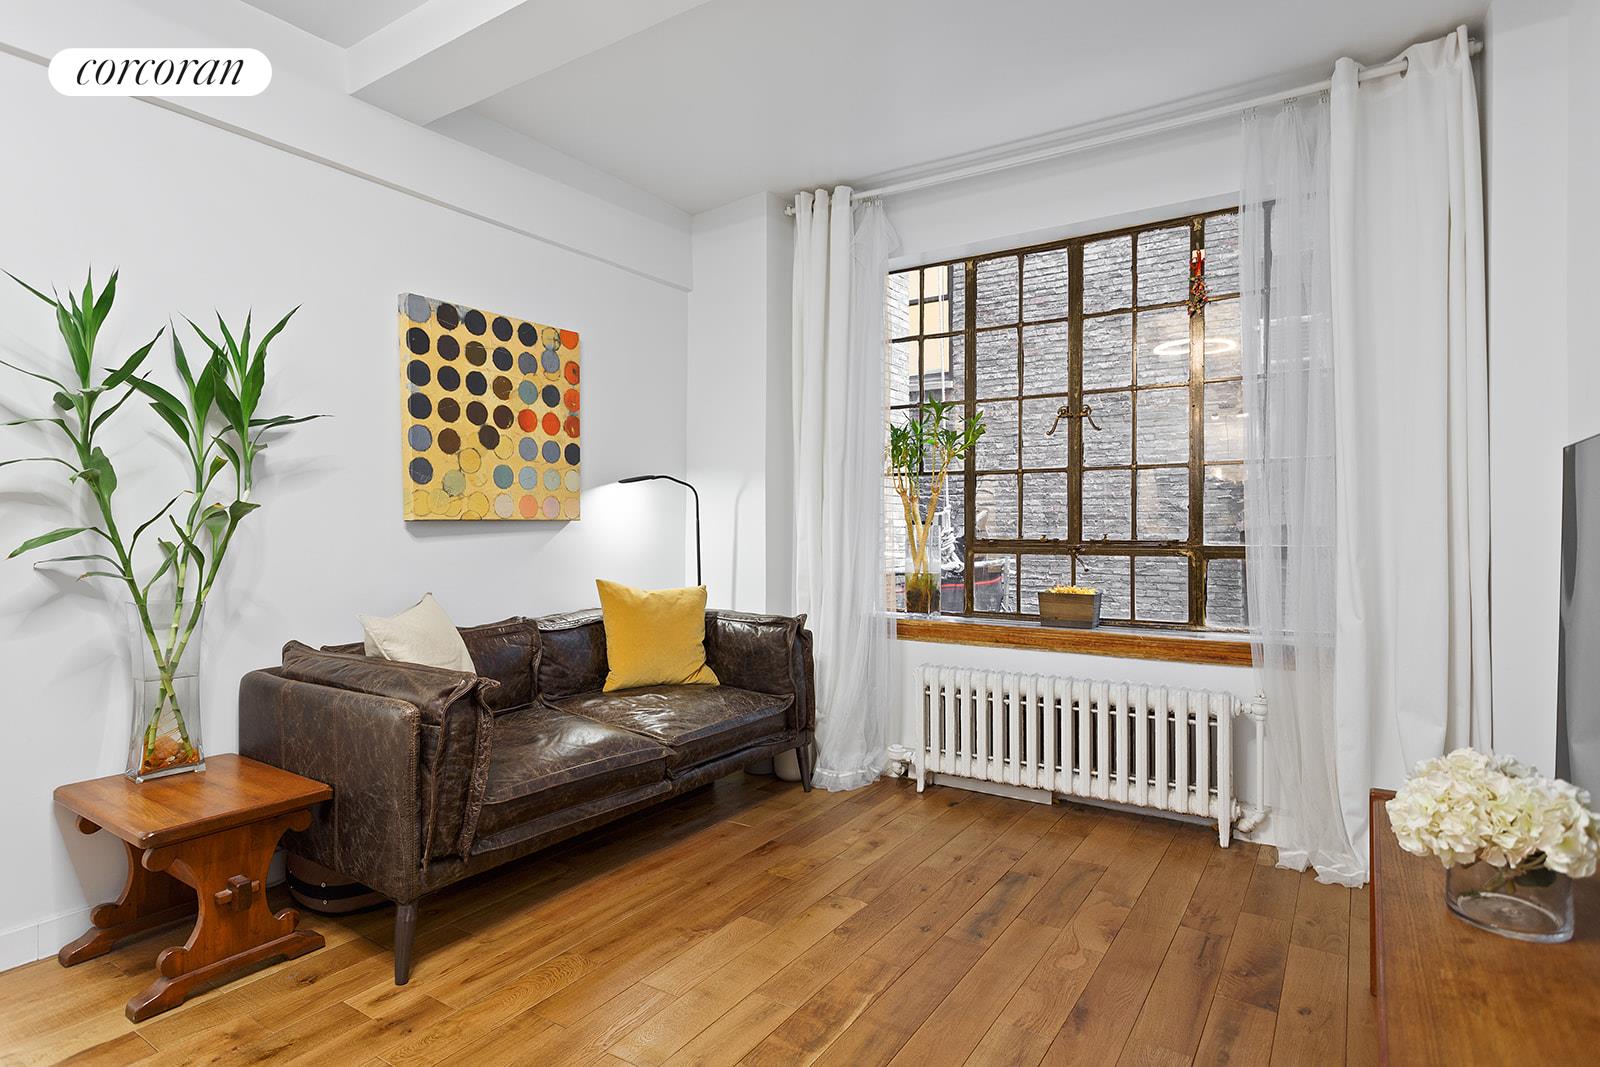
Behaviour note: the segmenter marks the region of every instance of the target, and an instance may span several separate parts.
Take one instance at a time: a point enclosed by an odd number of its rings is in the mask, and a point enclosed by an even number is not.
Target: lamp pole
[[[695,513],[696,565],[696,585],[703,585],[703,577],[701,555],[700,502],[697,489],[690,483],[674,476],[662,474],[647,474],[627,477],[619,479],[619,484],[630,484],[653,480],[666,480],[687,488],[693,496]]]

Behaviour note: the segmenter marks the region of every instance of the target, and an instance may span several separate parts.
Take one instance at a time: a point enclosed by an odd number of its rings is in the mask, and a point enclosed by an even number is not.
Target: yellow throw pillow
[[[706,590],[703,586],[662,590],[642,590],[603,580],[596,580],[602,610],[609,670],[604,686],[604,692],[654,685],[698,684],[718,685],[718,679],[706,662],[704,649]]]

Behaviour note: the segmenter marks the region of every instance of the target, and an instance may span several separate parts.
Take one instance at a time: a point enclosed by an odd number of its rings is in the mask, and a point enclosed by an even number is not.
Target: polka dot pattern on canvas
[[[580,517],[580,339],[578,333],[409,293],[399,297],[404,467],[404,511],[406,520],[571,520]]]

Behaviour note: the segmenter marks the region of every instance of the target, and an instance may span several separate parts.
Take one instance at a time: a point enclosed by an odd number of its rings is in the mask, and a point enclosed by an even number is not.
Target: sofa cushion
[[[495,623],[460,629],[460,633],[480,677],[491,678],[499,683],[499,689],[490,694],[487,702],[491,710],[497,713],[529,705],[534,699],[534,685],[539,653],[538,629],[531,620],[518,617]]]
[[[647,738],[594,720],[541,706],[506,712],[496,720],[488,780],[477,828],[479,837],[491,836],[554,811],[663,780],[668,751]]]
[[[786,731],[786,714],[793,697],[763,694],[725,686],[679,685],[645,687],[613,692],[590,692],[548,702],[559,710],[641,734],[671,748],[672,754],[668,764],[672,774],[732,753]]]
[[[543,652],[538,667],[538,687],[542,698],[553,699],[601,689],[609,670],[602,614],[597,608],[580,611],[542,617],[536,620]]]

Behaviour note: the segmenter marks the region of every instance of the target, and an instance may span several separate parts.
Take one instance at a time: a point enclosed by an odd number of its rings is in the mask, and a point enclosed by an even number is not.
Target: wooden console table
[[[78,815],[78,829],[87,835],[103,829],[125,842],[128,865],[127,880],[119,899],[93,908],[91,929],[58,952],[59,963],[70,966],[105,954],[121,940],[193,915],[194,925],[185,945],[163,949],[156,963],[160,977],[126,1004],[126,1016],[135,1023],[179,1005],[193,993],[249,965],[277,956],[294,958],[324,946],[322,934],[295,930],[300,916],[292,909],[271,913],[263,890],[271,858],[283,831],[307,828],[312,806],[333,797],[329,786],[235,754],[208,757],[205,770],[137,783],[120,774],[59,787],[54,800]]]
[[[1576,934],[1563,944],[1534,944],[1504,938],[1476,928],[1450,914],[1444,900],[1444,872],[1438,861],[1405,853],[1396,842],[1383,803],[1394,794],[1376,789],[1371,793],[1371,981],[1377,1009],[1380,1058],[1386,1063],[1410,1065],[1537,1062],[1551,1064],[1594,1062],[1600,1055],[1600,877],[1575,881]]]

